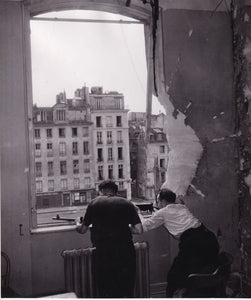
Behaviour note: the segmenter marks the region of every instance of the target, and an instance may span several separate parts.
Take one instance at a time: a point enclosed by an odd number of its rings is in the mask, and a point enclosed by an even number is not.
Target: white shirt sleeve
[[[164,220],[161,209],[155,213],[149,218],[142,220],[142,224],[144,232],[154,229],[164,224]]]

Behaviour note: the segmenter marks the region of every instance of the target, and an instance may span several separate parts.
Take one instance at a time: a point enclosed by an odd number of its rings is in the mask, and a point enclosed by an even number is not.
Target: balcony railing
[[[123,142],[123,140],[117,140],[117,144],[122,144]]]
[[[52,171],[48,171],[48,176],[54,176],[54,172]]]
[[[101,157],[97,159],[97,162],[103,162],[103,157]]]

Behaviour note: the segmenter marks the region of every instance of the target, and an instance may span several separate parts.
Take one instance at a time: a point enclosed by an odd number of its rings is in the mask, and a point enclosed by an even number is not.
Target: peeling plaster
[[[165,83],[164,76],[164,69],[162,37],[161,26],[157,26],[156,63],[156,73],[157,79],[158,99],[160,103],[165,109],[166,113],[165,124],[165,131],[170,149],[166,181],[161,187],[167,187],[173,190],[178,195],[185,195],[187,190],[195,175],[201,157],[203,152],[203,148],[194,130],[185,122],[186,116],[180,111],[174,117],[173,112],[177,110],[171,102],[168,92],[169,88]],[[187,110],[191,104],[189,102]]]
[[[249,18],[250,19],[248,14],[246,12],[244,16],[244,21],[247,22],[249,22]]]
[[[195,175],[201,155],[203,151],[203,148],[193,129],[185,124],[185,120],[186,116],[181,112],[174,118],[173,113],[174,107],[170,101],[168,93],[164,88],[158,90],[160,103],[163,105],[166,111],[166,116],[165,129],[170,149],[169,156],[169,161],[168,165],[166,182],[163,185],[163,187],[168,187],[174,191],[178,195],[185,195],[187,189]]]
[[[192,188],[196,193],[197,194],[201,196],[203,198],[205,198],[205,195],[193,185],[191,183],[190,185]]]
[[[249,192],[251,196],[251,171],[250,169],[248,176],[245,177],[245,182],[249,188]]]

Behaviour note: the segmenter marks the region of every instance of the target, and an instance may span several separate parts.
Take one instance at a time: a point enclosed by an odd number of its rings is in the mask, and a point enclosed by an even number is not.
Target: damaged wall
[[[251,169],[251,154],[250,131],[250,123],[251,77],[251,5],[251,1],[233,1],[232,11],[233,19],[234,51],[234,62],[235,74],[234,81],[236,105],[236,114],[235,125],[240,137],[239,140],[239,208],[240,216],[239,229],[241,248],[241,266],[243,274],[243,284],[245,292],[250,295],[251,291],[251,264],[250,260],[251,250]]]
[[[220,12],[184,10],[165,10],[162,15],[163,21],[164,75],[163,84],[158,86],[159,99],[167,111],[167,132],[169,144],[171,149],[169,160],[167,185],[181,195],[185,195],[185,202],[198,217],[219,236],[222,249],[231,252],[235,257],[235,265],[239,266],[238,215],[238,136],[234,126],[235,116],[235,108],[233,94],[233,64],[231,20],[229,12]]]

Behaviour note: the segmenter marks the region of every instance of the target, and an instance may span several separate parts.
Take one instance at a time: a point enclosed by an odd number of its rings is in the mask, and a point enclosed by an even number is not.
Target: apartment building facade
[[[93,155],[95,163],[95,185],[96,189],[100,182],[107,179],[111,179],[115,181],[119,188],[119,195],[126,197],[129,201],[131,198],[131,183],[130,168],[129,145],[128,111],[124,106],[124,95],[117,92],[112,92],[104,93],[102,87],[93,87],[89,94],[89,98],[91,109],[91,120],[93,124],[93,143],[94,151]]]
[[[82,90],[77,90],[73,99],[67,100],[65,93],[57,94],[57,103],[52,107],[38,107],[34,106],[33,111],[35,158],[36,192],[37,208],[56,207],[86,204],[95,196],[95,188],[93,170],[92,128],[92,124],[90,114],[90,106],[88,102],[87,91],[84,87]]]
[[[141,198],[153,202],[156,198],[156,196],[162,184],[165,182],[168,162],[169,147],[165,132],[165,114],[151,115],[151,127],[147,138],[146,129],[146,113],[138,112],[129,112],[129,128],[130,154],[131,166],[133,166],[131,170],[133,198]]]
[[[33,112],[35,155],[36,194],[37,208],[69,206],[86,204],[97,195],[99,185],[103,180],[111,179],[117,182],[121,196],[131,199],[131,186],[129,152],[128,117],[127,116],[128,110],[124,109],[124,100],[123,95],[116,92],[103,93],[103,87],[92,87],[90,94],[88,86],[76,90],[73,99],[66,99],[65,93],[60,93],[56,98],[56,104],[51,107],[33,107]]]

